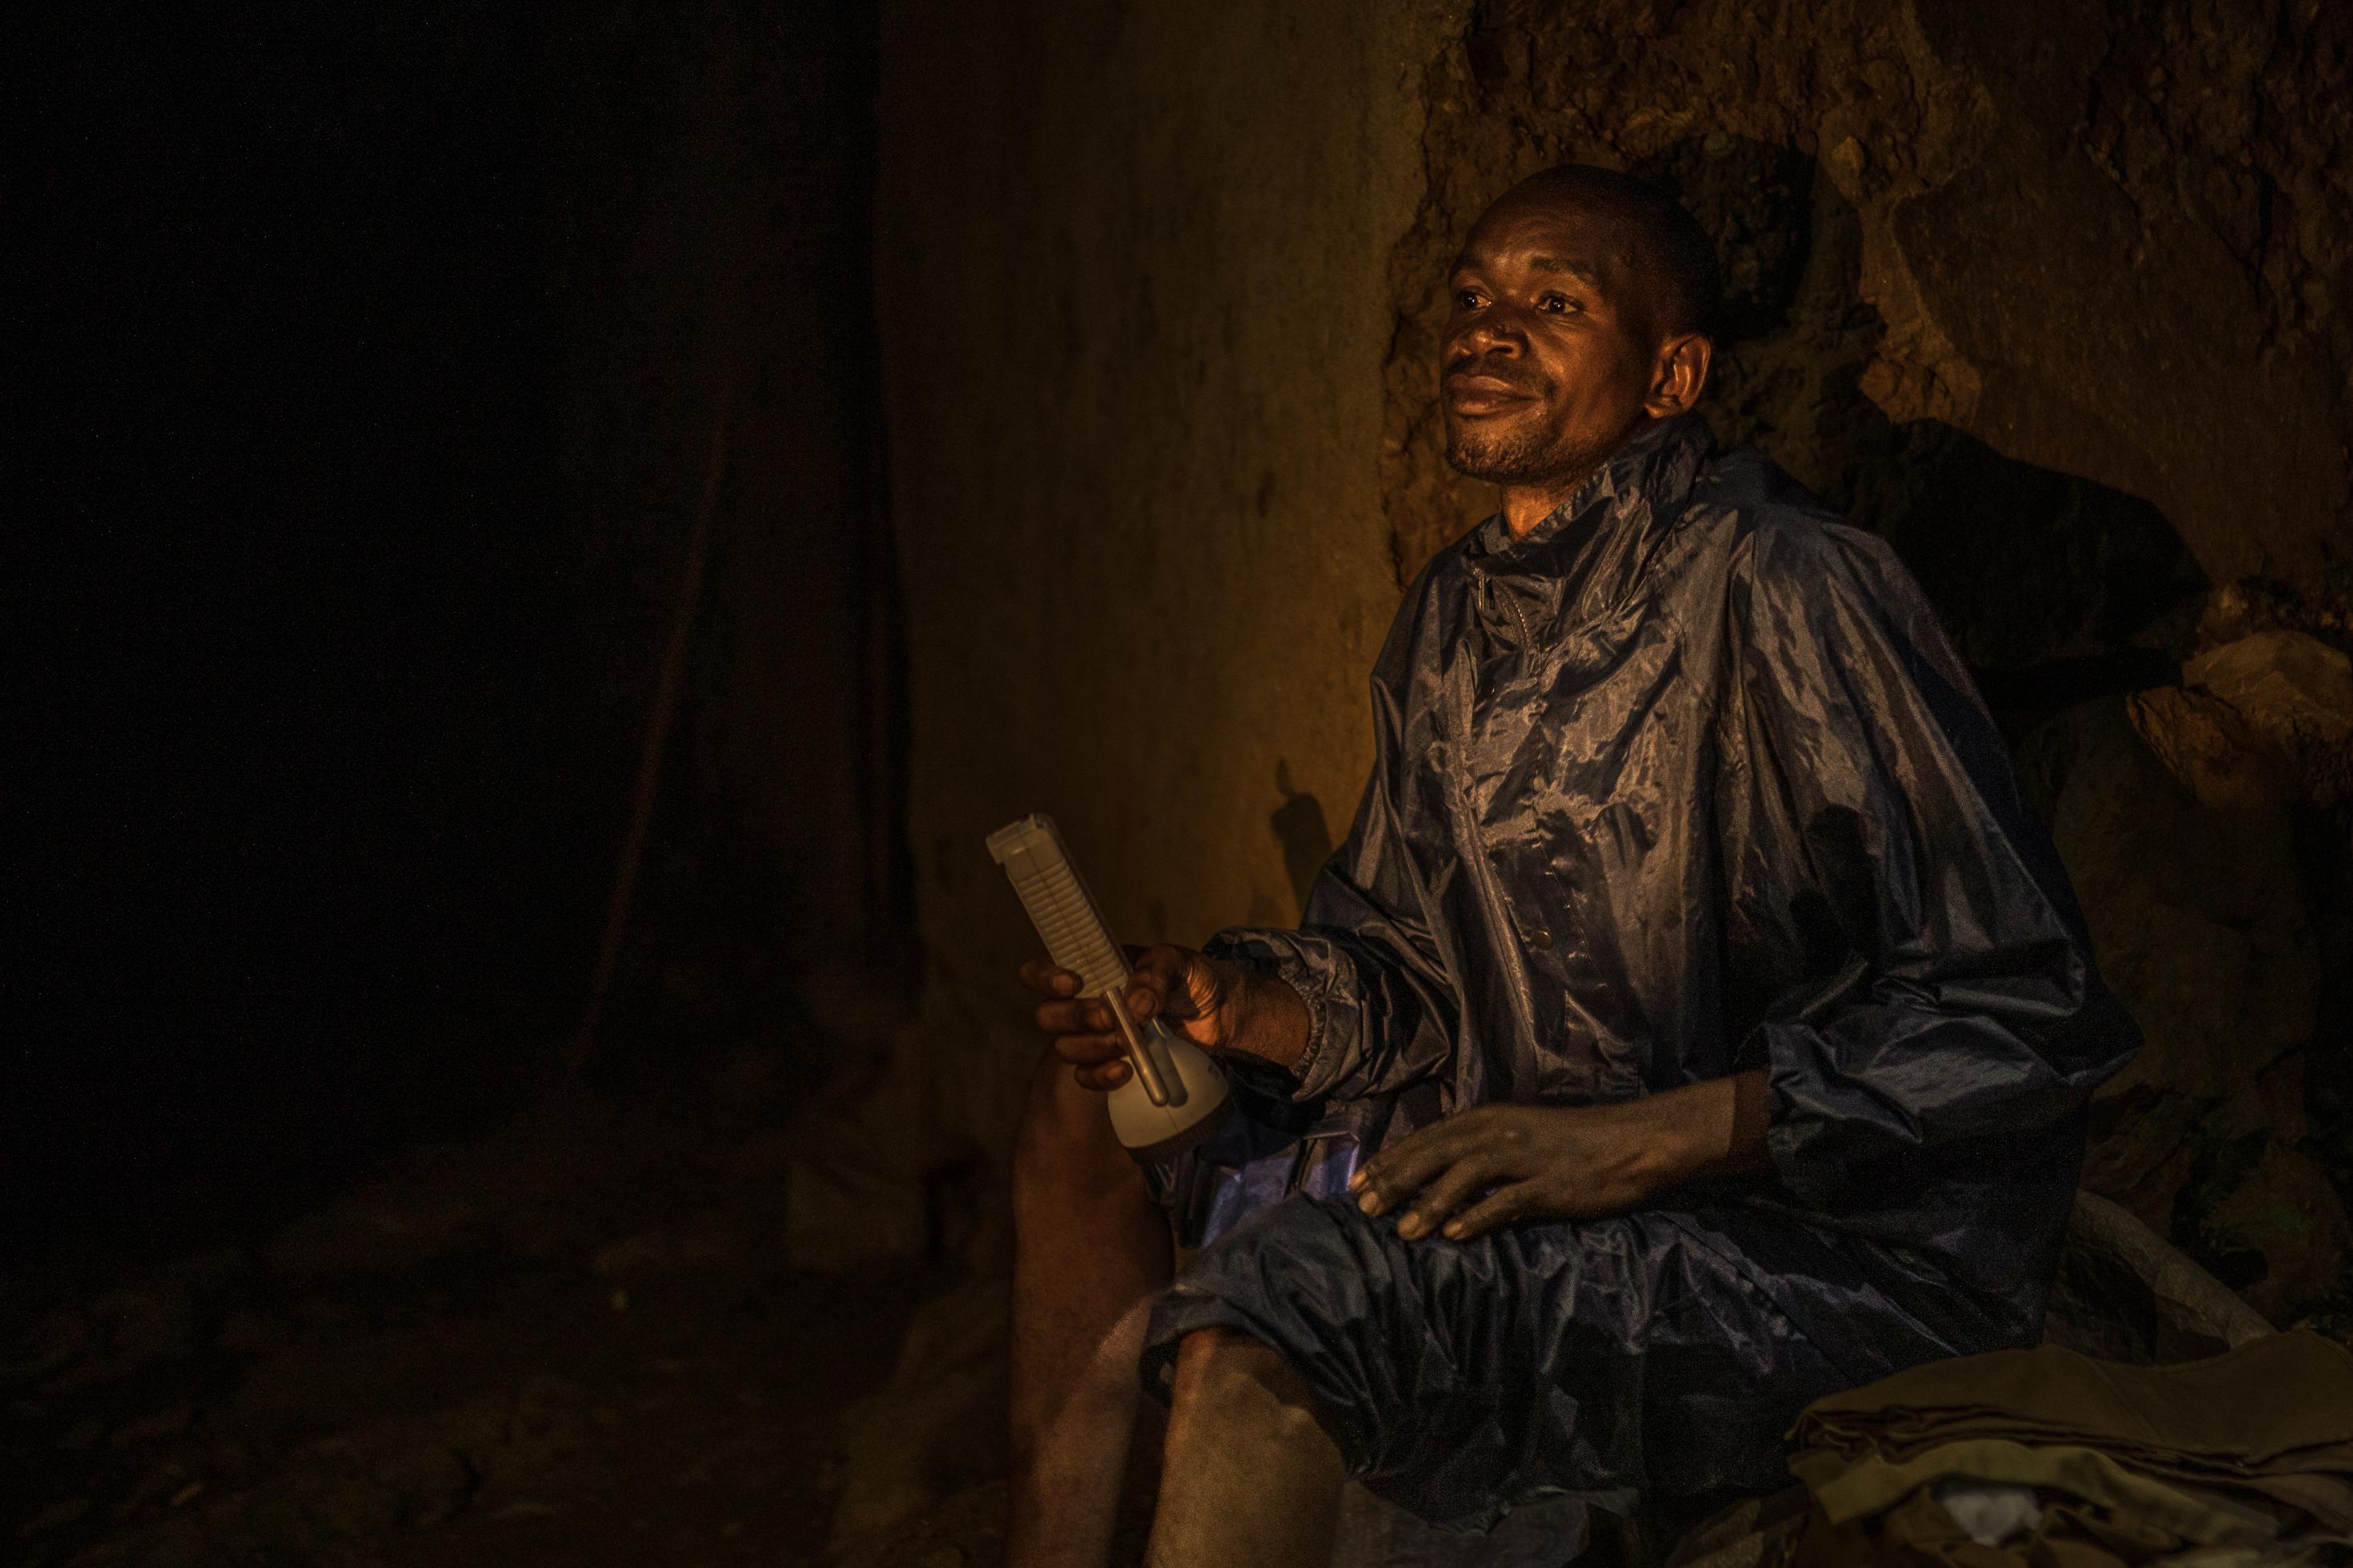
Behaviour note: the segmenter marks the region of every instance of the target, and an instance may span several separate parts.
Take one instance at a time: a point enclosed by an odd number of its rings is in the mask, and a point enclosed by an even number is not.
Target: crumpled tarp
[[[2264,1336],[2206,1361],[2141,1367],[2090,1358],[2052,1346],[1928,1365],[1815,1403],[1797,1425],[1791,1468],[1811,1490],[1819,1516],[1797,1554],[1799,1563],[1947,1562],[2119,1563],[2160,1561],[2197,1548],[2340,1548],[2353,1544],[2353,1352],[2316,1333],[2301,1331]],[[1915,1494],[1955,1477],[2071,1500],[2008,1541],[1988,1542],[1937,1497],[1924,1506]],[[2073,1542],[2073,1555],[2056,1554],[2059,1541]]]
[[[1175,1178],[1207,1244],[1155,1307],[1145,1363],[1147,1384],[1163,1379],[1183,1333],[1216,1324],[1244,1328],[1283,1351],[1319,1392],[1354,1474],[1421,1518],[1477,1525],[1531,1498],[1692,1495],[1777,1483],[1786,1426],[1810,1399],[1932,1358],[2032,1343],[2081,1159],[2084,1100],[2137,1046],[2136,1030],[2098,979],[2065,875],[2014,783],[2000,738],[1917,588],[1882,542],[1841,524],[1755,451],[1718,454],[1703,423],[1688,416],[1645,429],[1546,521],[1516,541],[1494,517],[1435,558],[1409,595],[1373,672],[1377,761],[1349,837],[1314,885],[1299,929],[1235,928],[1210,946],[1288,978],[1308,1004],[1313,1033],[1288,1092],[1312,1120],[1340,1110],[1388,1138],[1482,1102],[1613,1102],[1757,1067],[1770,1075],[1772,1170],[1643,1213],[1409,1243],[1327,1189],[1219,1207],[1197,1168]],[[1207,1182],[1243,1181],[1248,1158]]]

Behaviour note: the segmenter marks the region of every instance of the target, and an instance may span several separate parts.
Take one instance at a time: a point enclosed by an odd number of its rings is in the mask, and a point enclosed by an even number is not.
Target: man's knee
[[[1169,1399],[1172,1421],[1270,1426],[1303,1433],[1324,1426],[1320,1403],[1312,1387],[1280,1352],[1246,1331],[1227,1328],[1193,1330],[1179,1342]]]
[[[1142,1176],[1111,1129],[1101,1093],[1078,1085],[1070,1068],[1049,1052],[1033,1073],[1015,1149],[1014,1179],[1017,1210],[1039,1198],[1059,1205],[1087,1197],[1130,1196],[1142,1192]]]

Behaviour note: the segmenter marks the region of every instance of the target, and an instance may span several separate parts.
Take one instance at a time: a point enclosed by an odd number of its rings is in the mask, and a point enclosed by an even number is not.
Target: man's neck
[[[1636,437],[1653,424],[1649,417],[1638,417],[1600,457],[1546,479],[1521,484],[1507,484],[1499,488],[1504,522],[1514,539],[1522,538],[1575,497],[1577,490]]]
[[[1506,526],[1514,540],[1523,537],[1545,521],[1570,499],[1598,468],[1598,464],[1582,470],[1566,481],[1529,486],[1504,486],[1501,492],[1502,509]]]

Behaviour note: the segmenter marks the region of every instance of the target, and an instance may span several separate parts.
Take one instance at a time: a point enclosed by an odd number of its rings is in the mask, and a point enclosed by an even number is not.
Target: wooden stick
[[[662,760],[702,586],[713,516],[726,466],[736,375],[732,365],[724,369],[716,393],[702,493],[689,538],[687,554],[637,775],[632,810],[591,987],[565,1062],[567,1075],[576,1076],[591,1058],[615,975],[628,914],[651,823]]]

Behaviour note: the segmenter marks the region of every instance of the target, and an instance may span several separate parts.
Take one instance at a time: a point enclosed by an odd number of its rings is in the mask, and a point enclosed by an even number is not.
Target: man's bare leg
[[[1257,1564],[1320,1565],[1330,1561],[1345,1471],[1341,1455],[1317,1418],[1315,1398],[1308,1384],[1279,1353],[1247,1334],[1219,1328],[1189,1333],[1179,1345],[1158,1502],[1147,1561],[1148,1568],[1248,1568]]]
[[[1171,1241],[1165,1212],[1151,1199],[1137,1166],[1113,1135],[1101,1092],[1078,1086],[1070,1069],[1050,1055],[1034,1080],[1015,1159],[1016,1249],[1011,1356],[1011,1474],[1007,1562],[1010,1568],[1102,1568],[1107,1560],[1139,1397],[1137,1369],[1149,1299],[1167,1283],[1172,1270]]]

